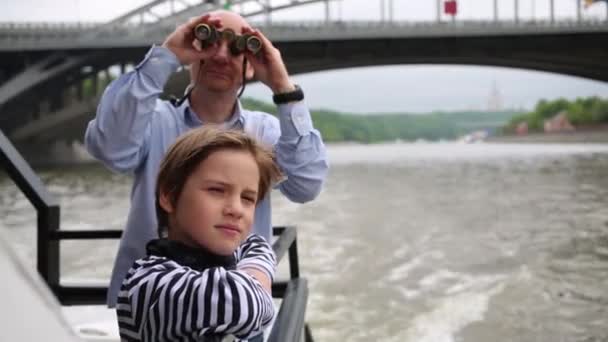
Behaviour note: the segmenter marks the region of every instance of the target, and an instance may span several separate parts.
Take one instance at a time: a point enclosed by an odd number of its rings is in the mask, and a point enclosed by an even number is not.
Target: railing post
[[[519,0],[514,0],[514,11],[515,23],[519,23]]]
[[[291,279],[298,278],[300,277],[299,266],[298,254],[297,245],[297,237],[293,242],[291,246],[289,248],[289,259],[290,277]]]
[[[9,176],[27,198],[37,211],[37,268],[40,274],[45,280],[53,291],[57,291],[59,286],[60,277],[59,270],[60,272],[59,261],[60,263],[59,242],[51,238],[51,234],[59,230],[60,211],[58,202],[46,189],[40,179],[6,136],[0,130],[0,164],[7,172]]]
[[[41,209],[38,213],[37,250],[37,267],[40,274],[46,281],[51,289],[55,292],[59,288],[60,280],[60,255],[59,240],[49,238],[51,234],[59,230],[60,210],[59,206],[49,206],[51,207]]]
[[[554,23],[555,18],[554,11],[554,0],[550,0],[550,22],[553,23]]]

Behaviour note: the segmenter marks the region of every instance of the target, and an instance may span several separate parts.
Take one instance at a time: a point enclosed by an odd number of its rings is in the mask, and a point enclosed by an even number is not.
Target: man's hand
[[[256,78],[270,88],[274,94],[289,92],[295,90],[295,86],[290,82],[288,72],[282,59],[280,51],[259,31],[247,27],[242,30],[242,34],[251,34],[259,38],[262,43],[262,49],[255,55],[247,51],[245,56],[254,69]]]
[[[165,47],[174,53],[182,65],[189,65],[195,62],[208,57],[212,55],[217,46],[212,46],[207,49],[200,49],[200,41],[197,40],[194,35],[194,30],[197,25],[203,23],[220,28],[222,27],[221,19],[219,17],[209,14],[203,15],[203,16],[191,18],[188,22],[177,27],[175,31],[169,35],[163,43],[163,47]]]

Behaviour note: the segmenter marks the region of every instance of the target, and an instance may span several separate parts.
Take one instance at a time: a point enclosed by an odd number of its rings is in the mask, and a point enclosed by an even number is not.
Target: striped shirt
[[[274,306],[271,296],[256,279],[242,270],[246,268],[262,271],[272,280],[274,276],[276,260],[270,245],[259,235],[250,235],[235,252],[236,269],[230,270],[223,267],[213,267],[202,270],[196,270],[180,264],[169,258],[155,255],[150,255],[136,261],[123,282],[116,307],[121,341],[202,341],[213,340],[219,336],[233,335],[242,340],[256,335],[270,323],[274,315]]]

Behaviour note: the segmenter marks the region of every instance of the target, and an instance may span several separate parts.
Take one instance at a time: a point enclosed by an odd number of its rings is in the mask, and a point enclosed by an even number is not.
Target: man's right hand
[[[197,43],[199,43],[194,36],[194,30],[197,25],[203,23],[213,26],[217,28],[221,28],[221,21],[219,17],[209,14],[203,15],[203,16],[191,18],[188,22],[177,27],[176,30],[167,37],[162,46],[168,49],[174,53],[182,65],[189,65],[195,62],[210,56],[213,49],[213,46],[206,49],[197,49]]]

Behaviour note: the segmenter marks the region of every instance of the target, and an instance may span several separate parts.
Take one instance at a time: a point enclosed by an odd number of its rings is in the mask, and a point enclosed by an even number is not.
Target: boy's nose
[[[224,214],[238,218],[242,217],[243,211],[243,207],[242,202],[240,196],[235,196],[237,197],[230,197],[226,202],[224,206]]]

